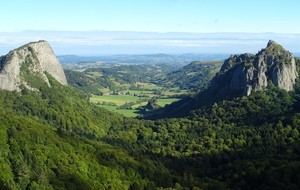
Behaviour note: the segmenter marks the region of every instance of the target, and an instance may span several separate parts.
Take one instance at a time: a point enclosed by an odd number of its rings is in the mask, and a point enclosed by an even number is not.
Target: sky
[[[110,54],[106,51],[111,49],[112,53],[156,53],[159,49],[160,53],[184,53],[189,51],[186,47],[192,47],[190,51],[208,52],[214,52],[212,46],[216,42],[216,52],[239,52],[243,47],[247,51],[252,51],[268,39],[262,39],[262,33],[267,37],[273,37],[281,43],[289,47],[294,51],[300,51],[300,49],[296,43],[300,38],[300,13],[299,9],[300,5],[299,0],[225,0],[50,0],[1,0],[0,5],[1,10],[0,19],[0,54],[6,52],[9,48],[19,45],[27,40],[34,40],[42,38],[49,41],[55,51],[59,54],[71,53],[73,48],[73,54]],[[251,34],[247,44],[242,39],[233,39],[236,33]],[[106,32],[115,32],[105,40]],[[199,43],[191,43],[191,36],[196,39]],[[206,39],[205,43],[199,42],[199,36]],[[211,42],[207,43],[208,37],[213,38]],[[160,37],[156,40],[148,36]],[[149,41],[157,42],[157,45],[149,43]],[[221,34],[221,37],[209,34]],[[208,34],[207,38],[200,34]],[[250,44],[252,35],[254,42]],[[220,45],[225,44],[223,50]],[[172,39],[167,35],[171,33]],[[184,39],[181,33],[185,33]],[[261,40],[257,43],[257,37]],[[80,47],[84,47],[82,51],[80,51]],[[223,36],[227,33],[229,37]],[[94,40],[96,44],[91,45]],[[249,44],[251,48],[246,49]],[[140,39],[143,33],[143,40]]]

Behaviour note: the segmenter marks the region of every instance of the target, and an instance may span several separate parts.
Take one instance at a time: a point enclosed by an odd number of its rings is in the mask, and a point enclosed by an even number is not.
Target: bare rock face
[[[40,41],[27,44],[9,52],[7,55],[0,57],[0,89],[11,91],[19,91],[22,84],[29,89],[34,90],[24,79],[21,72],[25,69],[26,71],[39,76],[50,86],[50,84],[46,73],[50,74],[54,78],[63,85],[67,85],[67,81],[61,64],[55,55],[53,51],[48,42],[44,41]]]
[[[298,76],[295,60],[292,54],[277,43],[271,40],[270,40],[266,48],[261,50],[258,54],[254,55],[250,54],[233,55],[228,58],[224,63],[220,71],[212,81],[212,87],[215,89],[220,89],[220,92],[231,91],[238,93],[243,96],[246,95],[250,95],[254,91],[258,91],[265,90],[271,81],[275,85],[282,89],[289,91],[293,90],[293,88],[295,81]]]

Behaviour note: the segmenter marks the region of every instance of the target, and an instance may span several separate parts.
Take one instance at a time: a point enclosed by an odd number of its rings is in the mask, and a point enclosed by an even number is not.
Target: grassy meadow
[[[130,117],[135,117],[139,116],[138,111],[139,113],[141,107],[146,106],[149,100],[153,98],[157,98],[157,103],[160,107],[164,107],[166,105],[181,99],[177,98],[173,98],[173,96],[180,95],[186,92],[180,91],[182,92],[176,92],[175,89],[166,89],[160,86],[154,84],[146,83],[138,83],[139,89],[133,90],[128,88],[128,86],[122,86],[127,88],[122,91],[120,91],[116,94],[112,95],[112,92],[109,91],[109,89],[100,89],[104,92],[102,96],[97,95],[93,95],[90,99],[91,102],[101,107],[111,111],[116,112],[125,116]],[[162,92],[160,95],[154,93],[158,90]]]

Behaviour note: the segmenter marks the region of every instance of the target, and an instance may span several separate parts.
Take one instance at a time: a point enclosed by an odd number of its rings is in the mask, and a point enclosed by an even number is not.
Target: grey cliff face
[[[296,68],[295,60],[292,54],[274,41],[270,40],[266,48],[261,50],[258,54],[254,55],[250,54],[233,55],[228,58],[224,63],[220,71],[217,75],[212,82],[212,88],[222,88],[221,92],[222,91],[239,91],[243,97],[245,95],[247,96],[251,94],[251,92],[265,90],[271,81],[275,85],[282,89],[289,91],[293,91],[293,86],[298,75]]]
[[[47,77],[46,72],[56,79],[57,81],[63,85],[67,85],[67,81],[61,64],[55,55],[53,51],[48,42],[44,41],[40,41],[36,42],[32,42],[9,52],[7,55],[0,57],[0,89],[12,91],[14,90],[19,91],[20,89],[20,85],[24,85],[29,89],[34,90],[24,81],[20,75],[22,66],[26,66],[26,61],[30,60],[32,64],[28,68],[30,72],[35,74],[39,74],[46,83],[50,85]]]

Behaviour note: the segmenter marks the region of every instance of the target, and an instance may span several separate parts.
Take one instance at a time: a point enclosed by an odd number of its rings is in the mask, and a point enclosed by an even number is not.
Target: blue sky
[[[116,45],[111,49],[116,53],[126,53],[126,45],[130,45],[132,42],[124,43],[124,38],[134,39],[134,35],[139,36],[139,32],[146,32],[162,34],[171,32],[182,33],[222,33],[222,41],[224,38],[223,33],[229,33],[230,39],[234,37],[233,33],[249,33],[253,34],[270,33],[278,35],[284,34],[286,38],[278,38],[279,42],[292,48],[292,51],[300,51],[296,43],[299,39],[300,29],[300,13],[299,9],[300,5],[300,0],[251,0],[246,1],[238,0],[50,0],[46,1],[36,0],[4,0],[0,2],[1,11],[0,18],[1,27],[0,30],[0,53],[4,52],[12,46],[21,44],[28,40],[33,40],[42,38],[49,41],[60,54],[68,53],[63,48],[74,48],[74,54],[87,54],[90,48],[95,48],[92,54],[102,51],[105,47],[100,48],[101,42],[96,46],[89,47],[92,40],[104,40],[102,31],[131,31],[132,33],[123,33],[106,39],[107,43]],[[232,48],[225,47],[216,51],[228,51],[233,52],[245,47],[245,51],[253,51],[247,47],[247,42],[243,45],[233,44],[231,40]],[[185,41],[177,41],[183,38],[176,36],[178,48],[174,53],[188,51],[187,49],[181,50],[188,43]],[[154,52],[155,45],[150,47],[147,43],[143,45],[144,41],[139,40],[139,50],[141,46],[145,47],[144,53],[150,53]],[[72,38],[68,38],[69,35],[59,34],[59,31],[65,31],[72,32]],[[82,52],[78,51],[78,46],[83,46],[89,48]],[[89,36],[92,31],[98,31],[98,36],[95,35]],[[205,51],[203,45],[199,45],[199,51]],[[164,47],[160,46],[161,51],[164,52]],[[215,35],[212,44],[218,37]],[[135,53],[134,47],[132,51],[127,53]],[[165,49],[166,52],[173,52],[168,49]],[[117,38],[122,46],[117,43]],[[262,44],[257,43],[257,48]],[[25,38],[20,39],[23,34]],[[193,50],[197,50],[194,45]],[[120,42],[121,37],[123,42]]]
[[[39,0],[4,0],[0,2],[1,10],[1,31],[8,31],[35,30],[49,30],[80,31],[95,30],[118,31],[170,32],[198,32],[202,33],[211,32],[263,32],[286,33],[300,33],[300,13],[299,9],[300,5],[300,0],[211,0],[47,0],[43,1]]]

